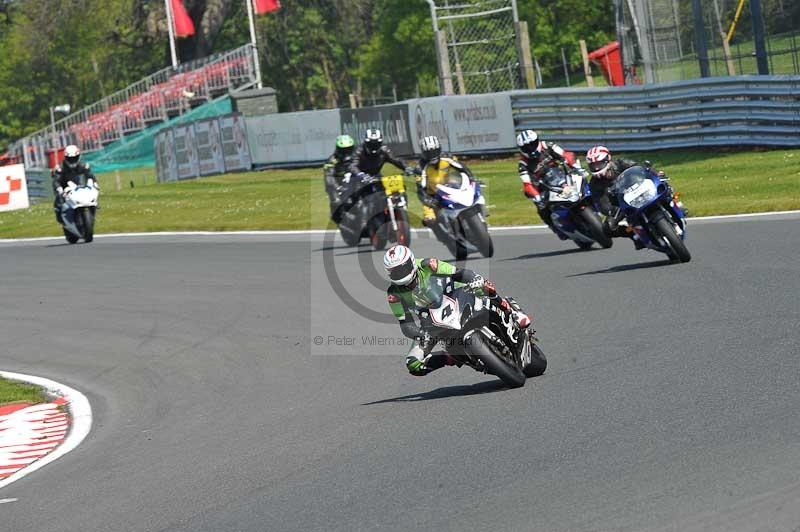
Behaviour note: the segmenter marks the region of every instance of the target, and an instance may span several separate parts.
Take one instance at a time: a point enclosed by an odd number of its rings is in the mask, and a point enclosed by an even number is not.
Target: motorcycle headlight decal
[[[640,208],[649,203],[657,197],[658,193],[655,185],[652,181],[649,180],[640,182],[633,186],[626,189],[623,195],[624,202],[636,209]]]

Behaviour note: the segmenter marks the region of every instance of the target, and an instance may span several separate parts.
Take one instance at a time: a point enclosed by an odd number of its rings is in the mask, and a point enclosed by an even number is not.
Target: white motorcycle
[[[88,179],[84,185],[78,185],[70,180],[64,194],[64,200],[61,206],[61,217],[65,239],[71,244],[75,244],[81,238],[87,243],[93,241],[95,216],[98,208],[99,188],[93,179]]]

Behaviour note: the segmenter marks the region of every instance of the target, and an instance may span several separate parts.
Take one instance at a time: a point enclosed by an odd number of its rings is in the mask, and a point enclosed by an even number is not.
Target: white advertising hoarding
[[[341,133],[339,109],[278,114],[246,118],[249,145],[253,163],[258,165],[297,162],[313,162],[325,160],[333,151],[336,137]]]
[[[409,113],[411,117],[412,138],[416,152],[419,153],[419,142],[424,136],[435,135],[439,137],[445,150],[454,153],[488,151],[503,151],[515,148],[515,135],[510,96],[506,94],[483,94],[481,95],[447,96],[414,100],[409,100]]]
[[[245,124],[245,119],[238,113],[219,117],[220,134],[225,171],[230,171],[249,170],[252,166],[251,153],[248,144],[248,130]]]
[[[0,167],[0,212],[24,209],[30,207],[27,186],[27,182],[24,169],[24,165],[19,164]]]
[[[212,119],[195,122],[195,133],[198,157],[199,173],[203,176],[225,172],[225,168],[220,137],[219,126],[219,121],[216,117]]]
[[[178,125],[173,128],[175,157],[177,164],[177,178],[180,180],[193,178],[199,176],[199,163],[197,155],[197,149],[194,131],[194,125],[190,123],[186,125]]]

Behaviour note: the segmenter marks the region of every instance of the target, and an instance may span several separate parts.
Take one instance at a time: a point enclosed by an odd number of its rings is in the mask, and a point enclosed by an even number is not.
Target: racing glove
[[[538,205],[542,202],[540,193],[536,189],[531,183],[524,183],[523,191],[526,197],[533,199]]]

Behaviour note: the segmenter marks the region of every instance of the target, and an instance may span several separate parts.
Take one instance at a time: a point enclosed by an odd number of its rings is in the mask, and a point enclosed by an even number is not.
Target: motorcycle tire
[[[531,344],[531,362],[526,365],[523,369],[524,374],[528,379],[542,375],[546,371],[547,365],[547,360],[543,352],[539,346],[535,344]]]
[[[592,242],[576,241],[574,241],[575,243],[580,249],[585,250],[589,250],[592,248],[593,244]]]
[[[69,244],[74,244],[78,242],[79,239],[80,238],[69,231],[65,228],[63,228],[63,232],[66,239]]]
[[[358,246],[360,239],[360,235],[348,230],[342,230],[341,225],[339,229],[340,230],[340,234],[343,240],[347,246],[352,247]]]
[[[580,212],[580,216],[585,225],[588,229],[593,239],[602,247],[606,249],[611,248],[613,244],[611,236],[607,234],[599,217],[592,209],[582,209]]]
[[[93,241],[94,233],[94,224],[95,218],[94,213],[91,209],[87,208],[80,212],[83,220],[83,228],[84,242],[89,243]]]
[[[521,369],[506,362],[494,353],[489,343],[482,334],[478,333],[473,335],[465,348],[471,355],[481,360],[489,373],[498,377],[506,385],[511,388],[518,388],[524,386],[526,377]]]
[[[381,251],[385,249],[387,241],[380,235],[380,231],[376,230],[370,234],[370,242],[372,246],[375,251]]]
[[[483,257],[488,258],[492,257],[494,252],[493,243],[489,233],[487,224],[479,217],[477,213],[473,213],[464,220],[468,233],[467,238],[478,250]]]
[[[659,235],[663,236],[667,241],[672,251],[680,262],[685,263],[691,261],[691,255],[683,240],[679,237],[670,221],[666,218],[662,217],[655,222],[655,228]]]

